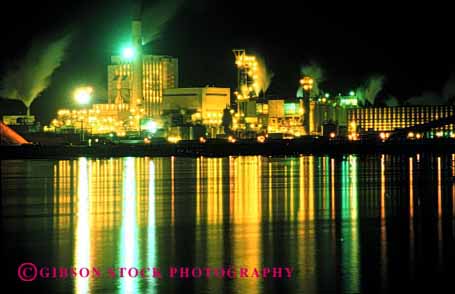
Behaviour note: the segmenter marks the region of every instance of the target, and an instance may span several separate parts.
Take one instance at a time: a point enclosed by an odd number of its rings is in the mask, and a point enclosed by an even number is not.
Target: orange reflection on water
[[[256,223],[259,222],[262,213],[261,200],[261,162],[259,157],[236,157],[233,163],[235,171],[235,176],[232,180],[234,179],[231,203],[233,203],[233,208],[231,218],[234,224],[241,223],[252,222]]]
[[[381,155],[381,188],[380,193],[381,197],[380,199],[381,219],[385,219],[385,196],[386,192],[385,171],[385,155]]]
[[[304,186],[305,188],[305,182],[304,182],[306,177],[304,175],[304,157],[300,155],[299,160],[299,205],[297,215],[297,219],[300,221],[304,220],[305,216],[305,199],[304,194],[305,196],[305,191]]]
[[[414,199],[413,188],[414,190],[413,183],[413,159],[411,156],[409,159],[409,212],[410,218],[413,218],[414,214],[414,202],[413,197]]]
[[[437,157],[437,193],[438,197],[437,201],[438,211],[438,217],[440,218],[442,215],[442,194],[441,175],[441,157]]]
[[[455,218],[455,180],[452,185],[452,213]],[[455,154],[452,154],[452,179],[455,179]]]
[[[57,222],[55,224],[57,230],[68,230],[71,224],[71,215],[75,212],[72,204],[74,200],[73,197],[77,188],[78,182],[76,183],[78,166],[78,161],[62,160],[53,165],[53,213],[58,216]]]
[[[387,225],[385,215],[385,205],[386,207],[385,198],[386,190],[385,167],[385,156],[384,153],[381,157],[381,168],[380,172],[381,176],[380,205],[380,242],[381,272],[381,280],[386,282],[387,268]]]
[[[270,161],[268,161],[268,197],[269,195],[268,204],[268,213],[269,211],[268,218],[270,220],[272,220],[272,216],[273,208],[272,210],[273,203],[272,198],[273,200],[273,183],[272,179],[273,177],[272,166],[272,162]]]
[[[442,264],[442,248],[443,244],[442,239],[442,193],[441,172],[442,174],[441,167],[441,157],[437,157],[437,180],[438,182],[437,187],[438,193],[437,191],[438,197],[438,220],[437,224],[438,242],[438,261],[440,267]]]
[[[310,156],[308,162],[309,160],[308,173],[309,183],[308,190],[309,208],[308,206],[309,217],[307,218],[311,221],[314,220],[315,205],[314,200],[315,200],[314,191],[314,179],[315,181],[314,172],[314,157]]]
[[[175,201],[175,167],[174,169],[175,163],[175,158],[173,155],[171,158],[171,223],[174,224],[175,220],[175,205],[174,207]]]
[[[294,190],[295,186],[294,185],[294,159],[291,159],[290,164],[290,200],[289,198],[290,206],[290,220],[293,221],[294,219],[295,214],[294,207]]]
[[[196,160],[196,224],[198,224],[198,226],[201,222],[201,160],[202,160],[199,156]]]
[[[331,160],[331,168],[330,166],[331,174],[331,214],[331,218],[332,220],[335,219],[335,160],[333,157]]]
[[[218,158],[208,158],[207,161],[207,222],[210,224],[215,224],[222,223],[223,219],[223,214],[222,216],[223,208],[223,201],[222,197],[223,193],[223,182],[222,163],[222,159]]]
[[[314,169],[314,156],[301,156],[299,159],[299,189],[298,200],[299,206],[297,212],[297,219],[300,221],[310,220],[310,221],[314,219],[315,209],[314,180],[315,182]]]
[[[234,177],[229,180],[233,181],[232,190],[230,195],[233,206],[231,218],[233,225],[233,247],[232,249],[235,254],[232,256],[233,264],[252,269],[261,266],[262,247],[260,242],[261,234],[261,229],[260,225],[262,213],[261,197],[262,193],[261,187],[262,173],[261,175],[262,167],[261,158],[258,156],[254,157],[238,157],[229,163],[233,165]],[[260,282],[258,279],[246,279],[248,280],[235,279],[234,282],[239,289],[248,289],[248,293],[258,293]]]
[[[205,239],[205,245],[202,241],[202,232],[196,232],[196,238],[200,244],[198,244],[201,248],[205,248],[205,252],[196,254],[200,264],[204,264],[210,267],[218,267],[224,263],[224,251],[223,249],[224,241],[223,231],[219,229],[219,225],[222,225],[224,220],[223,213],[223,159],[219,158],[208,158],[204,160],[206,168],[206,173],[207,184],[202,192],[202,196],[204,199],[205,206],[203,218],[207,221],[207,225],[201,228],[205,228],[204,236],[210,236],[210,238]],[[219,279],[212,279],[207,280],[207,285],[205,285],[204,289],[197,289],[197,292],[202,292],[207,291],[206,289],[218,289],[222,281]]]
[[[414,225],[413,221],[414,215],[414,166],[413,157],[410,157],[409,160],[409,220],[410,218],[409,225],[409,259],[410,269],[411,275],[414,275],[414,271],[413,267],[414,261],[414,242],[415,238],[414,233]],[[419,158],[417,156],[417,162],[419,162]]]

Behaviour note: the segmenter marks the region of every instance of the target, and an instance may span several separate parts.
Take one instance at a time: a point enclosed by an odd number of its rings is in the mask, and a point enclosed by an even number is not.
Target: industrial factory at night
[[[317,65],[302,66],[301,74],[295,76],[296,95],[289,97],[267,92],[274,76],[262,58],[244,49],[232,48],[232,74],[236,76],[237,83],[230,88],[214,86],[209,79],[204,87],[179,87],[179,56],[153,55],[144,49],[144,45],[141,10],[136,8],[131,21],[129,44],[112,56],[106,70],[107,84],[103,90],[90,85],[81,85],[70,94],[75,106],[57,110],[50,122],[39,123],[30,111],[30,104],[43,88],[30,95],[20,95],[19,91],[11,92],[15,99],[22,100],[27,108],[27,115],[12,113],[3,116],[2,131],[2,143],[23,143],[84,145],[126,143],[132,144],[175,143],[182,141],[196,141],[203,144],[208,140],[223,140],[227,143],[234,143],[240,140],[253,140],[260,144],[270,140],[308,138],[325,138],[331,140],[361,141],[366,138],[384,142],[395,137],[408,140],[443,138],[455,138],[454,121],[454,104],[448,102],[438,105],[430,105],[401,101],[401,106],[393,96],[381,105],[374,101],[381,90],[384,78],[380,76],[371,78],[364,87],[354,89],[346,93],[322,91],[322,69]],[[61,52],[67,46],[65,37],[47,50]],[[94,102],[94,93],[106,93],[105,97]],[[48,74],[49,77],[58,64],[52,64]]]
[[[455,252],[455,49],[451,41],[453,34],[453,8],[447,3],[380,1],[294,1],[170,0],[2,1],[0,64],[0,207],[3,247],[2,285],[14,293],[220,293],[450,293],[454,286]]]

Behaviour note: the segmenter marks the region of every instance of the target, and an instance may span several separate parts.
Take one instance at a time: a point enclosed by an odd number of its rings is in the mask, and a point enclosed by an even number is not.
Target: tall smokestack
[[[138,105],[143,102],[142,79],[143,66],[142,57],[142,23],[141,19],[142,9],[142,1],[134,1],[136,2],[134,7],[132,23],[132,45],[135,52],[135,56],[132,63],[132,91],[130,103],[130,109],[136,109]]]

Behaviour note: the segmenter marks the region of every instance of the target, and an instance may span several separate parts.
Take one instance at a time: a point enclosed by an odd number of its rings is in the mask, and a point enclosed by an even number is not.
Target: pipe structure
[[[135,56],[132,62],[132,91],[130,101],[130,109],[137,109],[137,106],[143,103],[142,77],[143,73],[142,43],[142,25],[141,16],[142,4],[139,0],[136,4],[132,22],[132,44],[134,51]]]

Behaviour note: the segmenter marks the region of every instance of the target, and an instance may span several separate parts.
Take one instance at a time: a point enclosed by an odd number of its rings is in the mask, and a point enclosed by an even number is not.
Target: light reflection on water
[[[454,246],[455,155],[445,156],[420,155],[412,157],[383,155],[362,157],[350,155],[336,158],[305,156],[285,158],[274,158],[255,156],[220,158],[137,158],[11,161],[2,161],[3,217],[6,230],[3,237],[21,236],[16,242],[17,252],[10,260],[12,266],[31,256],[37,264],[83,268],[97,267],[103,272],[100,278],[55,280],[45,286],[57,289],[73,288],[77,294],[93,290],[123,293],[148,292],[210,292],[216,289],[238,292],[258,293],[266,291],[295,292],[341,291],[350,292],[389,290],[399,283],[415,284],[425,271],[444,274],[454,261],[454,254],[448,249]],[[222,267],[226,266],[255,268],[288,266],[293,268],[293,277],[289,279],[221,279],[215,278],[190,280],[167,277],[169,266]],[[119,277],[121,267],[142,269],[150,266],[149,277],[153,267],[160,267],[163,279],[127,277],[137,271],[124,272],[125,277]],[[116,278],[110,278],[107,274],[109,268],[115,268]],[[429,259],[419,257],[424,250],[431,253]]]

